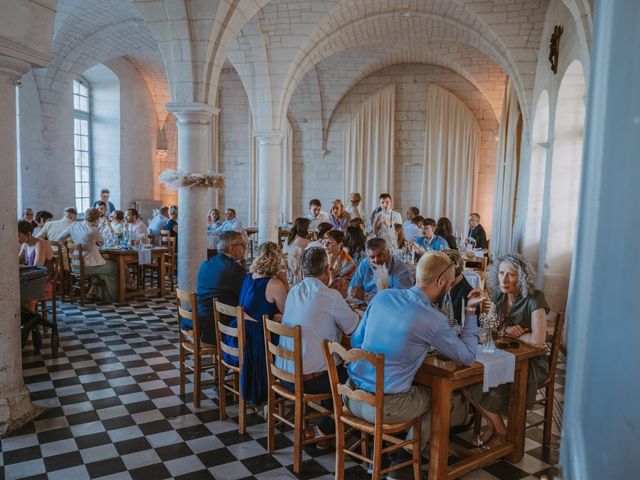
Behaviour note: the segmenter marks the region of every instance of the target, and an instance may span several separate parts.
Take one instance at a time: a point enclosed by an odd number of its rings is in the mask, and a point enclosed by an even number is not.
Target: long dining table
[[[156,292],[160,298],[165,295],[165,277],[166,271],[165,254],[169,252],[169,249],[165,247],[154,247],[148,248],[151,252],[151,259],[158,259],[158,286],[155,288],[147,289],[143,281],[140,288],[133,291],[127,291],[126,286],[126,275],[129,264],[138,264],[139,251],[131,248],[114,248],[112,247],[100,249],[100,252],[105,259],[115,261],[117,266],[118,286],[118,303],[125,303],[128,298],[144,295],[150,292]]]
[[[518,348],[506,350],[515,355],[515,368],[514,381],[510,390],[507,433],[506,443],[487,449],[465,449],[452,445],[455,455],[464,458],[450,465],[448,459],[450,453],[450,417],[451,399],[453,391],[478,383],[482,383],[484,368],[481,363],[475,362],[472,366],[467,367],[456,362],[436,355],[426,357],[413,381],[430,387],[432,392],[429,475],[430,480],[454,479],[504,457],[512,463],[516,463],[522,459],[524,452],[526,417],[526,402],[528,367],[528,360],[546,354],[545,347],[534,347],[518,341]],[[506,337],[506,342],[512,342],[514,338]]]

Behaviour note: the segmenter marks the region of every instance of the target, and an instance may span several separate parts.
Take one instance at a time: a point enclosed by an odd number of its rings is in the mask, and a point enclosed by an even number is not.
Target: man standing
[[[150,234],[153,235],[153,241],[154,245],[160,245],[160,234],[161,230],[165,230],[167,223],[169,220],[169,208],[166,206],[162,206],[159,210],[157,214],[153,217],[149,223],[148,229]]]
[[[468,237],[474,239],[476,248],[484,249],[488,249],[488,244],[485,231],[483,227],[480,223],[480,215],[477,213],[471,213],[468,220],[469,226]]]
[[[329,223],[329,217],[328,213],[321,210],[321,203],[319,199],[310,199],[308,207],[308,213],[306,217],[310,220],[309,230],[315,230],[320,223]]]
[[[109,201],[110,193],[109,189],[103,188],[100,192],[100,200],[95,201],[92,208],[97,208],[99,201],[103,201],[106,205],[106,214],[108,218],[116,209],[113,203]]]
[[[70,225],[76,221],[77,215],[77,209],[73,207],[65,208],[63,217],[59,220],[47,222],[36,236],[51,241],[58,241],[59,238],[62,232],[67,229]]]
[[[379,207],[374,210],[371,219],[371,228],[374,235],[384,239],[386,241],[389,248],[397,248],[397,240],[394,225],[403,223],[402,218],[400,213],[392,209],[392,199],[389,193],[382,193],[379,197]]]
[[[228,231],[221,234],[218,243],[219,253],[201,264],[198,274],[197,282],[198,313],[200,321],[201,338],[204,343],[215,345],[215,334],[214,319],[212,307],[212,299],[215,298],[222,303],[233,306],[237,306],[241,287],[246,273],[244,268],[241,264],[245,255],[246,244],[241,234],[234,231]],[[185,321],[184,327],[191,328],[190,321]],[[230,323],[231,318],[224,318],[225,323]]]
[[[372,297],[378,293],[379,285],[381,276],[387,279],[387,285],[383,288],[398,288],[403,289],[410,288],[413,284],[413,279],[411,273],[408,268],[404,263],[397,261],[391,256],[387,248],[386,242],[381,238],[372,238],[367,241],[366,247],[367,257],[361,261],[348,287],[355,290],[354,294],[356,298],[364,299],[366,295]],[[382,274],[380,270],[387,270]]]
[[[327,254],[320,248],[306,249],[301,258],[301,267],[304,277],[303,281],[292,288],[288,293],[282,321],[283,325],[292,326],[300,325],[303,347],[302,357],[303,365],[303,391],[308,394],[330,393],[330,386],[326,364],[323,354],[322,342],[325,338],[338,343],[344,334],[351,334],[358,324],[359,318],[349,307],[339,292],[329,288],[330,270]],[[323,416],[313,435],[320,436],[334,433],[334,422],[329,418]],[[293,365],[291,361],[276,358],[276,366],[288,372],[293,372]],[[292,338],[280,337],[279,346],[293,351]],[[338,373],[341,383],[347,380],[345,367],[339,364]],[[321,402],[324,407],[332,410],[333,406],[331,400]],[[293,389],[293,384],[283,383],[286,388]]]
[[[448,318],[434,307],[433,303],[440,301],[453,284],[455,276],[455,265],[444,252],[434,252],[423,256],[418,263],[416,286],[405,290],[387,290],[379,293],[369,306],[352,338],[352,348],[360,348],[370,352],[384,354],[384,395],[384,422],[395,423],[408,421],[418,416],[422,417],[421,447],[423,451],[428,441],[431,423],[431,391],[429,387],[413,384],[414,377],[431,346],[435,347],[443,356],[468,366],[474,364],[479,335],[474,308],[486,298],[478,289],[470,293],[467,304],[465,323],[459,338],[448,324]],[[348,365],[349,380],[355,388],[372,393],[376,391],[375,368],[367,362],[358,361]],[[364,402],[349,400],[347,406],[353,414],[370,422],[375,420],[375,409]],[[450,425],[462,425],[467,419],[467,404],[458,396],[454,396]],[[390,473],[390,478],[413,478],[411,467]],[[412,456],[401,448],[393,460],[393,464],[403,463]]]

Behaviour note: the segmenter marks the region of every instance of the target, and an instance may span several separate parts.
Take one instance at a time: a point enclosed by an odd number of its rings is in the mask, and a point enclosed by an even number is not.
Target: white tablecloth
[[[480,288],[480,277],[478,273],[473,271],[463,271],[463,275],[467,281],[474,289],[476,288]]]

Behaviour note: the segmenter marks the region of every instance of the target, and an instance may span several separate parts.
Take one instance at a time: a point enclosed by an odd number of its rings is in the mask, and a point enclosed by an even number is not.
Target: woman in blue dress
[[[245,332],[246,336],[243,365],[241,376],[241,386],[244,399],[250,404],[259,405],[267,400],[267,376],[262,318],[265,314],[272,319],[276,313],[283,313],[288,289],[286,274],[281,269],[281,263],[282,255],[278,246],[272,242],[267,242],[259,246],[256,257],[250,268],[250,273],[244,278],[239,298],[239,305],[243,307],[246,314],[257,321],[245,320]],[[225,359],[228,363],[237,364],[237,358],[225,355]],[[227,337],[224,342],[237,347],[236,339]],[[231,324],[232,328],[238,324],[235,318]]]

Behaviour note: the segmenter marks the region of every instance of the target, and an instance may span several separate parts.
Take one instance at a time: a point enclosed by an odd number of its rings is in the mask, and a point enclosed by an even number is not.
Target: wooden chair
[[[170,291],[173,291],[175,287],[175,279],[177,263],[176,238],[170,236],[170,230],[160,230],[160,246],[168,248],[170,250],[165,255],[165,272],[169,279]]]
[[[69,271],[65,267],[64,263],[66,252],[62,242],[53,241],[49,241],[49,244],[54,254],[56,269],[57,267],[56,280],[56,293],[60,293],[61,299],[64,303],[66,294],[68,293],[69,277]]]
[[[213,302],[214,319],[218,356],[218,392],[220,420],[224,420],[226,416],[226,395],[228,391],[238,398],[239,415],[238,426],[239,433],[243,434],[246,430],[246,404],[242,394],[240,382],[240,376],[243,366],[245,341],[244,310],[241,306],[234,307],[218,302],[214,297]],[[221,314],[237,318],[237,324],[235,328],[224,324],[221,320]],[[225,335],[237,338],[238,348],[231,347],[223,341]],[[237,366],[231,364],[224,360],[223,353],[234,356],[239,360]],[[229,369],[232,373],[231,382],[227,382],[225,378]]]
[[[345,454],[373,466],[372,480],[378,480],[384,474],[413,464],[414,479],[419,480],[421,476],[421,415],[405,423],[383,423],[384,411],[384,354],[375,354],[359,349],[346,350],[340,343],[330,342],[325,338],[323,345],[325,359],[327,363],[334,404],[336,429],[336,480],[344,480],[344,472]],[[354,389],[348,384],[340,384],[334,355],[338,356],[345,365],[355,361],[366,361],[375,367],[376,385],[375,394],[358,389]],[[365,402],[375,408],[375,420],[373,424],[353,415],[343,403],[343,396],[351,400]],[[413,455],[412,459],[384,469],[381,466],[382,455],[394,451],[403,447],[411,449]],[[346,448],[345,437],[345,424],[361,432],[361,438],[350,447]],[[394,435],[407,430],[413,426],[413,438],[409,440],[400,439]],[[373,457],[369,458],[367,435],[373,435]],[[383,448],[383,441],[388,442],[389,446]],[[361,446],[361,453],[356,452],[357,446]]]
[[[296,474],[300,474],[302,459],[302,446],[333,438],[334,434],[317,438],[304,439],[304,432],[309,421],[324,416],[332,416],[332,412],[321,406],[318,402],[331,399],[331,394],[305,394],[303,390],[303,374],[301,326],[290,327],[282,325],[277,321],[271,321],[266,314],[263,318],[265,349],[268,379],[268,435],[267,439],[268,453],[273,454],[275,447],[275,424],[277,420],[293,428],[294,432],[294,460],[293,469]],[[286,349],[271,343],[272,334],[290,338],[293,344],[293,350]],[[278,368],[275,364],[276,357],[293,363],[293,373]],[[286,400],[294,402],[294,417],[293,422],[284,415],[284,404]],[[288,382],[295,385],[293,392],[282,385],[281,381]],[[305,413],[308,407],[316,411],[309,414]]]
[[[549,372],[548,376],[540,390],[544,390],[543,398],[536,401],[536,404],[542,404],[545,408],[544,418],[543,419],[527,425],[527,429],[536,427],[543,424],[543,445],[550,446],[552,433],[555,386],[555,381],[559,352],[562,341],[565,313],[563,312],[557,312],[553,335],[547,335],[545,343],[549,353],[548,359],[549,361]]]
[[[473,270],[479,272],[486,272],[488,264],[488,258],[485,256],[481,257],[475,257],[468,259],[464,259],[464,268],[466,269]]]
[[[83,249],[81,244],[68,243],[67,248],[70,279],[71,280],[69,296],[74,297],[74,290],[77,289],[80,297],[80,304],[84,306],[87,293],[91,285],[93,279],[98,279],[98,283],[101,287],[102,293],[102,300],[105,304],[105,290],[104,283],[99,277],[86,275],[85,269]]]
[[[193,372],[194,376],[194,386],[193,391],[194,407],[200,408],[201,389],[202,385],[201,380],[201,375],[203,371],[212,370],[215,379],[215,373],[217,366],[217,350],[215,345],[208,344],[201,341],[197,308],[197,297],[195,293],[190,292],[186,292],[180,289],[176,289],[176,300],[179,332],[180,392],[180,396],[185,396],[185,381],[187,368]],[[192,330],[183,329],[181,325],[183,318],[192,321]],[[202,357],[212,357],[213,361],[211,365],[202,365]],[[187,356],[193,356],[193,365],[187,364]]]

